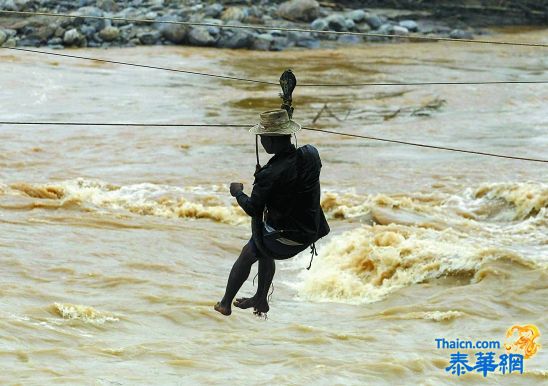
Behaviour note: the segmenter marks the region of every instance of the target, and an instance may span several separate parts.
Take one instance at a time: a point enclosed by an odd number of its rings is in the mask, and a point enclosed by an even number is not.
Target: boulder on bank
[[[63,41],[65,45],[72,46],[80,46],[82,45],[85,38],[81,35],[77,29],[73,28],[68,30],[64,33]]]
[[[279,7],[277,12],[279,16],[285,19],[290,20],[297,20],[301,21],[310,22],[318,18],[320,11],[320,7],[318,2],[314,0],[293,0],[282,3]]]
[[[201,26],[196,27],[192,27],[188,35],[188,40],[190,44],[198,46],[213,46],[217,43],[218,37],[211,33],[210,28]]]
[[[99,37],[103,40],[107,42],[111,42],[116,40],[120,37],[120,32],[118,28],[110,26],[105,28],[99,32]]]
[[[165,23],[156,23],[152,26],[158,30],[165,39],[172,43],[176,44],[180,44],[184,42],[188,32],[187,26],[179,24]],[[182,21],[182,19],[175,15],[167,15],[158,18],[157,21],[164,21],[175,22]]]
[[[145,45],[153,45],[157,44],[160,38],[160,32],[156,31],[145,31],[137,34],[138,41],[142,44]]]
[[[253,34],[248,31],[242,30],[227,30],[222,33],[220,38],[217,43],[217,46],[221,48],[228,48],[235,49],[248,48],[252,45],[253,41]]]

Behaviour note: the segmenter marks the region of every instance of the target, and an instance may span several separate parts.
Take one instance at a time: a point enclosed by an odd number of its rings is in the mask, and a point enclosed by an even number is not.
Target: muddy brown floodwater
[[[226,319],[211,308],[222,295],[231,264],[250,235],[249,219],[234,204],[226,189],[230,181],[242,181],[249,193],[254,167],[254,140],[245,129],[201,128],[19,126],[1,125],[0,129],[0,384],[170,385],[174,384],[411,385],[539,385],[548,379],[548,351],[544,348],[524,363],[524,374],[481,373],[473,371],[459,377],[446,371],[452,350],[437,350],[435,338],[505,341],[505,332],[513,325],[535,324],[544,338],[548,332],[548,170],[546,164],[460,154],[311,132],[298,134],[299,144],[313,143],[321,152],[323,201],[333,232],[319,243],[319,255],[307,272],[308,252],[278,264],[269,320],[260,320],[239,309]],[[0,50],[0,120],[173,123],[254,123],[261,111],[279,107],[276,87]],[[330,108],[317,119],[316,127],[402,140],[534,158],[548,158],[548,88],[543,84],[512,85],[410,86],[339,88],[297,87],[294,96],[296,120],[308,126],[325,104]],[[292,68],[301,83],[539,80],[548,79],[548,54],[541,48],[442,43],[402,43],[315,51],[259,52],[169,47],[73,51],[82,55],[275,81],[285,68]],[[548,42],[547,29],[494,36],[506,40]],[[250,279],[241,293],[254,291]],[[473,362],[475,350],[464,350]]]

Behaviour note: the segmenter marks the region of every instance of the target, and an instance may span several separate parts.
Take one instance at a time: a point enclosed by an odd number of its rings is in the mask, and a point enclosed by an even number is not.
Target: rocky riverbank
[[[0,0],[0,10],[61,13],[66,13],[76,16],[102,16],[120,18],[143,19],[147,22],[133,22],[114,20],[38,16],[24,17],[0,13],[0,45],[30,47],[46,46],[59,49],[67,47],[96,47],[154,45],[184,45],[263,50],[282,50],[292,47],[317,48],[335,43],[357,44],[369,41],[391,40],[391,38],[349,35],[333,35],[310,33],[219,28],[225,24],[250,24],[291,28],[308,28],[320,31],[328,30],[377,33],[404,36],[415,33],[426,36],[439,36],[455,38],[473,38],[474,34],[483,33],[458,21],[433,20],[428,12],[393,10],[375,10],[346,8],[339,5],[312,0],[270,1],[220,1],[216,2],[183,0],[56,0]],[[190,26],[160,23],[163,21],[205,22],[211,26]]]

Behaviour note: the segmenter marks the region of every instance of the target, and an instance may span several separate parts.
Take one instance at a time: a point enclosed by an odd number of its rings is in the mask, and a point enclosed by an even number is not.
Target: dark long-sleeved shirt
[[[320,205],[320,185],[319,178],[321,166],[321,162],[316,149],[309,145],[304,146],[297,151],[293,144],[284,151],[276,154],[256,173],[251,196],[240,191],[236,196],[237,202],[250,217],[263,217],[264,210],[266,209],[265,221],[276,230],[283,231],[285,236],[289,239],[303,243],[312,243],[329,232],[329,228]]]
[[[261,216],[266,206],[267,212],[267,222],[275,228],[285,229],[292,224],[288,224],[290,219],[286,218],[293,206],[293,202],[295,198],[297,178],[296,159],[296,150],[293,144],[287,150],[276,154],[256,173],[251,196],[247,196],[245,193],[241,192],[236,195],[237,202],[250,217]]]

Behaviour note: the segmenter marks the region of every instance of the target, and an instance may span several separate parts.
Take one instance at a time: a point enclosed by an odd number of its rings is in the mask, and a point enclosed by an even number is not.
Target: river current
[[[308,272],[309,252],[278,264],[268,320],[257,319],[251,312],[237,309],[226,319],[211,308],[222,296],[231,265],[250,236],[249,219],[228,194],[228,183],[240,180],[249,194],[255,163],[254,138],[243,128],[31,126],[0,125],[0,384],[180,385],[201,384],[382,385],[425,385],[478,384],[538,385],[548,380],[548,351],[544,348],[526,361],[524,374],[470,373],[458,377],[446,371],[452,351],[436,349],[435,338],[504,341],[508,327],[533,323],[545,337],[548,332],[548,170],[546,164],[440,151],[307,131],[298,134],[299,144],[314,144],[322,156],[322,204],[333,231],[318,243],[319,255]],[[277,87],[4,50],[0,50],[0,121],[42,121],[254,124],[261,112],[280,107]],[[548,158],[548,88],[543,84],[374,86],[360,87],[296,87],[294,119],[304,125],[365,135],[525,157]],[[542,48],[440,43],[405,43],[277,53],[170,47],[64,51],[80,55],[272,81],[290,67],[301,83],[416,82],[508,80],[544,80],[548,74],[548,57]],[[548,42],[547,30],[495,34],[494,39]],[[252,294],[255,268],[240,294]]]

